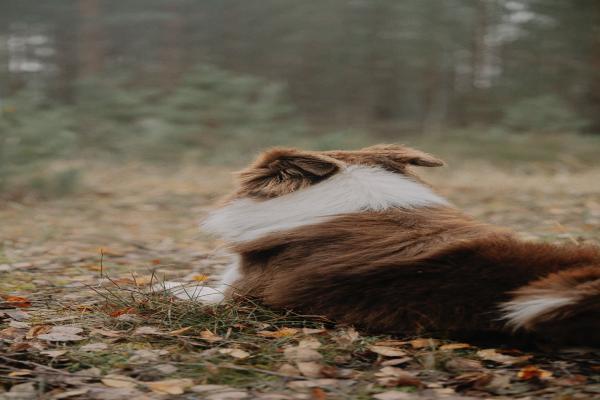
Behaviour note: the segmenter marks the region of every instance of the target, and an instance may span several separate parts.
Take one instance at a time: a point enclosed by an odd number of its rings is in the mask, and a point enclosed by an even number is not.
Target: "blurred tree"
[[[294,103],[305,118],[320,126],[362,126],[392,132],[403,130],[435,131],[451,126],[503,124],[508,109],[515,104],[557,105],[533,100],[553,95],[581,120],[594,122],[580,125],[600,129],[600,9],[596,0],[377,0],[324,0],[320,1],[264,0],[251,2],[243,0],[127,0],[54,0],[48,3],[29,0],[0,0],[0,75],[0,97],[7,97],[28,86],[53,95],[54,101],[67,104],[82,96],[75,93],[75,82],[85,78],[116,82],[121,90],[160,89],[166,93],[179,90],[184,75],[198,65],[209,64],[241,75],[252,75],[285,84]]]

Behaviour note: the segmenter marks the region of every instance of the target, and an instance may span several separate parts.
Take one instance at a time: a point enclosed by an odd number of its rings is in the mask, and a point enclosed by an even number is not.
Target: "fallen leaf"
[[[298,346],[299,347],[307,348],[312,349],[316,349],[320,348],[322,344],[321,343],[318,339],[314,338],[307,338],[299,341]]]
[[[291,361],[302,362],[318,361],[322,359],[322,356],[317,350],[306,347],[295,346],[293,347],[289,347],[284,350],[284,354],[285,358]]]
[[[40,335],[41,334],[47,333],[51,331],[53,327],[50,325],[37,325],[30,328],[25,337],[28,339],[32,339]]]
[[[372,345],[374,346],[369,346],[368,349],[373,352],[387,357],[400,357],[408,355],[405,351],[391,347],[386,346],[382,346]]]
[[[130,377],[123,375],[113,374],[109,374],[100,379],[105,386],[113,388],[134,388],[139,384],[136,380]]]
[[[311,378],[318,378],[322,376],[321,372],[323,367],[320,363],[312,362],[297,362],[296,365],[301,374],[306,377]]]
[[[203,330],[200,334],[200,338],[203,340],[210,342],[215,342],[223,340],[224,339],[220,336],[219,336],[208,330]]]
[[[302,328],[302,333],[305,335],[319,334],[327,332],[327,330],[322,328],[321,329],[309,328]]]
[[[167,394],[176,395],[183,394],[185,391],[193,386],[193,380],[186,378],[184,379],[170,379],[158,381],[150,382],[144,382],[144,384],[154,392],[162,394]]]
[[[194,275],[192,278],[192,280],[199,282],[203,282],[209,279],[209,276],[200,274],[201,275]]]
[[[43,350],[45,351],[40,351],[40,354],[46,355],[50,357],[54,358],[58,357],[67,353],[67,351],[65,350]]]
[[[532,365],[530,365],[523,368],[517,373],[517,377],[521,380],[530,380],[535,379],[544,380],[549,378],[552,376],[552,372],[544,370]]]
[[[532,356],[529,355],[519,356],[516,357],[499,353],[494,349],[485,349],[477,352],[476,355],[485,360],[492,361],[506,365],[511,365],[524,362],[530,359]]]
[[[392,366],[404,364],[413,360],[412,359],[411,357],[403,357],[401,358],[397,358],[386,360],[382,362],[381,363],[382,366]]]
[[[70,341],[78,341],[86,339],[78,334],[83,333],[83,329],[75,326],[53,326],[48,333],[42,334],[37,336],[38,339],[49,341],[63,342]]]
[[[14,377],[29,376],[33,374],[33,371],[29,370],[19,370],[15,371],[11,371],[8,375],[10,377]]]
[[[100,329],[93,329],[90,333],[90,335],[98,335],[106,337],[114,338],[118,338],[122,336],[123,336],[123,332],[110,330]]]
[[[80,396],[85,394],[89,392],[89,389],[85,388],[81,388],[83,389],[77,389],[71,390],[56,394],[51,397],[51,399],[56,400],[58,400],[76,396]]]
[[[391,367],[388,366],[380,369],[375,375],[377,378],[378,383],[384,386],[410,386],[419,387],[423,386],[422,382],[416,377],[412,374],[399,368]]]
[[[109,313],[108,315],[111,317],[116,318],[126,314],[131,314],[135,313],[135,310],[131,307],[126,307],[124,308],[118,309]]]
[[[136,328],[133,333],[134,336],[149,335],[160,335],[163,333],[158,330],[158,328],[150,326],[143,326]]]
[[[452,344],[447,344],[440,346],[439,350],[448,351],[457,350],[470,348],[472,346],[466,343],[450,343]]]
[[[2,297],[7,305],[11,307],[22,308],[26,308],[31,306],[31,302],[28,298],[19,296],[1,295],[0,297]]]
[[[250,355],[251,354],[243,350],[236,348],[222,348],[224,349],[219,349],[219,353],[228,355],[234,358],[239,359],[245,359],[249,357]]]
[[[298,329],[285,327],[275,331],[267,331],[265,330],[257,332],[257,335],[263,337],[272,338],[276,338],[289,337],[294,335],[298,333]]]
[[[479,371],[484,369],[480,361],[461,357],[454,357],[449,360],[445,363],[445,367],[449,370],[454,371]]]
[[[311,389],[311,395],[312,399],[317,400],[325,400],[327,397],[325,392],[321,388],[317,387]]]
[[[80,348],[79,350],[87,352],[93,352],[105,350],[109,347],[106,343],[99,342],[97,343],[93,343],[87,344],[81,347]]]
[[[177,336],[188,331],[193,327],[189,326],[188,327],[184,327],[179,329],[168,332],[168,335],[175,336]]]
[[[427,338],[420,338],[418,339],[414,339],[409,342],[412,347],[416,349],[427,348],[436,348],[439,343],[439,340],[435,339]]]

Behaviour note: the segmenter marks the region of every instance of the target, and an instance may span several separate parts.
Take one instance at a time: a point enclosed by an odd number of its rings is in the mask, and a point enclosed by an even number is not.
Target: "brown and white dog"
[[[236,255],[236,262],[229,266],[218,289],[203,287],[183,291],[170,284],[176,295],[214,303],[230,298],[235,293],[255,299],[269,306],[320,315],[373,332],[416,334],[425,332],[454,333],[524,330],[578,343],[597,344],[600,331],[600,247],[578,245],[557,245],[524,241],[509,231],[477,222],[457,209],[413,174],[412,166],[434,167],[443,165],[442,161],[424,152],[400,145],[380,145],[356,151],[332,151],[316,152],[279,148],[268,150],[239,174],[239,184],[235,193],[204,221],[203,228],[226,240]]]

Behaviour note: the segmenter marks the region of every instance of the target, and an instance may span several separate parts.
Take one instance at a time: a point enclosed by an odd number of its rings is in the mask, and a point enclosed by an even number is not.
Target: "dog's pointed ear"
[[[377,145],[365,148],[361,150],[371,152],[378,153],[387,157],[398,163],[417,166],[432,167],[437,167],[442,166],[445,164],[442,160],[437,158],[430,154],[407,146],[391,144],[384,145]]]
[[[318,153],[298,150],[290,148],[275,148],[265,152],[247,168],[237,173],[240,184],[238,195],[242,195],[260,198],[270,198],[280,196],[314,184],[336,173],[343,164],[334,158]]]

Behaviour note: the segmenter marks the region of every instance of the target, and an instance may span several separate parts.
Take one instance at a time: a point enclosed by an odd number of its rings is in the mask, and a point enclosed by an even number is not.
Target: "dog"
[[[382,333],[460,335],[472,332],[527,332],[571,343],[599,345],[600,322],[600,248],[589,245],[560,245],[520,240],[513,232],[477,221],[460,211],[414,173],[414,167],[440,167],[443,161],[427,153],[402,145],[379,145],[355,151],[306,151],[290,148],[276,148],[265,151],[250,165],[239,173],[237,189],[202,224],[202,228],[225,239],[235,256],[235,262],[228,267],[218,288],[200,287],[184,293],[173,284],[167,286],[179,297],[190,296],[206,303],[218,303],[238,295],[251,298],[272,307],[325,316],[333,321],[352,325],[369,332]]]

